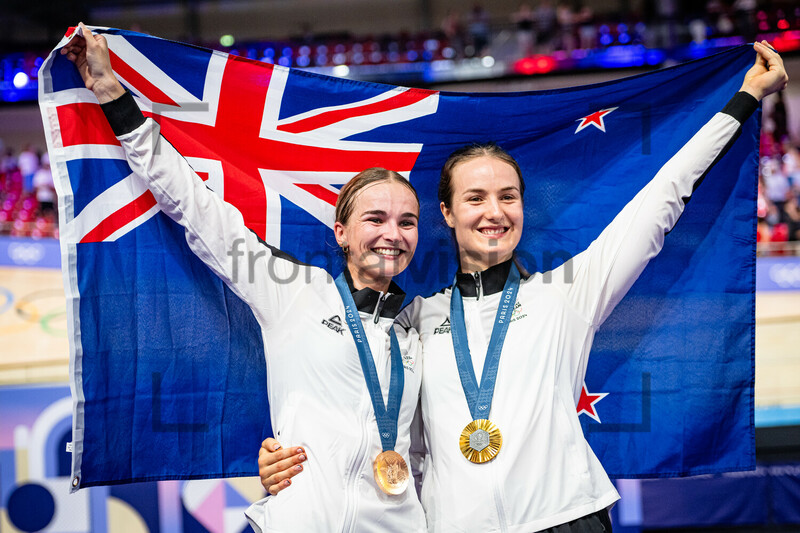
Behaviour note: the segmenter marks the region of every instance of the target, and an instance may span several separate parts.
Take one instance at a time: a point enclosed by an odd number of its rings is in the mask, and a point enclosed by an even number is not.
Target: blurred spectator
[[[19,155],[17,160],[17,164],[23,178],[23,191],[28,193],[33,191],[33,177],[39,166],[39,156],[33,150],[30,144],[28,144]]]
[[[774,204],[779,210],[782,209],[784,203],[790,190],[790,186],[788,178],[783,174],[780,159],[773,157],[762,157],[761,172],[765,188],[764,193],[767,199]]]
[[[789,180],[793,190],[800,197],[800,149],[796,146],[790,146],[782,159],[783,163],[783,172]]]
[[[785,103],[783,97],[783,91],[779,91],[774,98],[775,102],[773,106],[771,116],[774,127],[773,128],[773,138],[777,143],[782,144],[788,139],[787,113]]]
[[[452,9],[449,9],[440,26],[441,30],[448,42],[450,47],[459,53],[463,51],[465,39],[464,38],[464,30],[461,21],[460,15]]]
[[[8,147],[5,152],[0,161],[0,173],[5,173],[10,172],[18,168],[17,165],[17,161],[14,155],[14,150],[10,147]]]
[[[471,10],[468,22],[468,30],[472,48],[472,54],[466,53],[468,55],[483,56],[490,41],[489,16],[485,9],[479,4],[475,4]]]
[[[657,39],[658,46],[667,48],[671,48],[677,44],[677,36],[676,21],[678,14],[678,5],[677,0],[658,0],[657,4],[658,24],[656,27],[658,32]]]
[[[560,2],[556,10],[556,19],[558,24],[557,43],[557,48],[570,52],[575,49],[575,18],[576,16],[571,7],[566,2]]]
[[[512,14],[511,19],[516,28],[516,34],[518,49],[518,53],[520,57],[525,57],[533,54],[534,34],[534,14],[528,3],[521,3],[517,11]]]
[[[580,48],[585,50],[595,48],[597,45],[597,31],[594,13],[590,7],[583,7],[577,15],[577,22],[579,25],[579,44]]]
[[[749,43],[755,41],[757,30],[755,14],[758,6],[756,0],[736,0],[733,5],[733,9],[735,14],[736,24],[740,32]]]
[[[46,152],[42,157],[41,166],[34,175],[33,182],[36,198],[39,204],[40,215],[47,217],[54,217],[55,209],[56,193],[53,179],[50,167],[49,156]]]
[[[547,54],[552,52],[553,46],[553,41],[556,35],[557,23],[556,12],[550,0],[541,0],[535,11],[535,22],[536,32],[537,52],[541,54]]]
[[[762,243],[770,243],[772,234],[771,226],[779,221],[774,207],[764,194],[764,187],[763,178],[760,176],[758,185],[757,208],[757,242]]]
[[[734,23],[729,15],[724,12],[719,18],[716,25],[716,30],[719,34],[723,36],[727,36],[733,34],[735,30],[735,26]]]
[[[706,4],[706,9],[707,19],[713,36],[722,35],[722,36],[729,35],[734,31],[734,25],[728,13],[728,6],[720,0],[709,0]]]
[[[782,222],[787,225],[788,237],[788,241],[800,241],[800,208],[798,205],[798,199],[796,195],[792,193],[789,193],[783,207],[782,216]]]
[[[693,18],[689,23],[689,32],[691,36],[693,43],[698,44],[702,44],[706,41],[707,33],[707,26],[705,21],[701,18]]]

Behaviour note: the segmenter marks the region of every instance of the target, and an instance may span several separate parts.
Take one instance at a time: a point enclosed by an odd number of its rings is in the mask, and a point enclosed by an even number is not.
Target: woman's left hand
[[[778,53],[765,40],[754,44],[754,48],[758,55],[755,63],[745,75],[741,91],[747,92],[759,100],[770,94],[784,89],[788,82],[788,76],[785,70],[782,59]]]
[[[306,461],[306,456],[302,447],[295,447],[283,449],[276,439],[268,438],[262,442],[258,458],[259,474],[262,485],[269,494],[276,495],[282,490],[290,486],[292,477],[303,471],[302,462]]]

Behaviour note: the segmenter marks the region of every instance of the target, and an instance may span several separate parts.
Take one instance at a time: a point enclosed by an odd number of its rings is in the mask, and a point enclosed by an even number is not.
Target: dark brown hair
[[[405,185],[413,194],[419,208],[419,199],[416,191],[409,181],[400,174],[396,172],[379,167],[374,167],[365,170],[359,173],[347,182],[340,190],[335,209],[335,221],[346,224],[352,213],[355,203],[355,199],[360,191],[371,185],[384,182],[389,183],[395,182]]]
[[[439,201],[444,203],[447,208],[450,208],[453,194],[452,185],[452,175],[454,168],[459,164],[483,156],[493,157],[508,164],[513,167],[519,179],[520,195],[524,195],[525,185],[520,167],[514,158],[502,148],[493,142],[486,143],[475,143],[462,147],[450,154],[443,166],[441,172],[438,190],[438,195]]]

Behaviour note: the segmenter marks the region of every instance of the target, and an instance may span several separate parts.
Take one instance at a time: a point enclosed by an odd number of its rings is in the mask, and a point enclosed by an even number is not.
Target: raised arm
[[[241,213],[212,192],[171,144],[161,136],[158,123],[143,116],[130,93],[124,89],[112,71],[106,39],[101,35],[95,35],[81,23],[78,33],[61,51],[77,68],[87,88],[95,94],[114,132],[121,144],[132,172],[143,180],[154,196],[161,210],[184,228],[186,239],[192,251],[240,297],[251,306],[259,322],[268,327],[278,321],[300,287],[310,280],[310,267],[303,265],[265,243],[246,227]]]
[[[573,282],[563,286],[575,308],[596,327],[604,321],[636,280],[650,260],[658,254],[663,246],[665,236],[674,226],[698,183],[737,138],[742,125],[757,108],[760,99],[785,87],[788,79],[780,56],[764,42],[753,45],[758,54],[755,63],[745,76],[741,89],[720,112],[715,115],[682,149],[665,164],[656,175],[623,209],[588,248],[572,260]],[[559,271],[553,276],[554,280],[565,279]]]

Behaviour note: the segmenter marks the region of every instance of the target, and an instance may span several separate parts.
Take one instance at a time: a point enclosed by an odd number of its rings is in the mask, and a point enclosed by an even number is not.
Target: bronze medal
[[[502,435],[498,428],[487,419],[472,420],[463,430],[459,440],[459,444],[462,454],[470,461],[474,463],[484,463],[493,459],[500,451],[502,444]]]
[[[405,492],[409,483],[410,473],[407,464],[401,455],[393,450],[384,451],[377,456],[373,463],[374,475],[376,482],[383,492],[389,495],[399,495]]]

